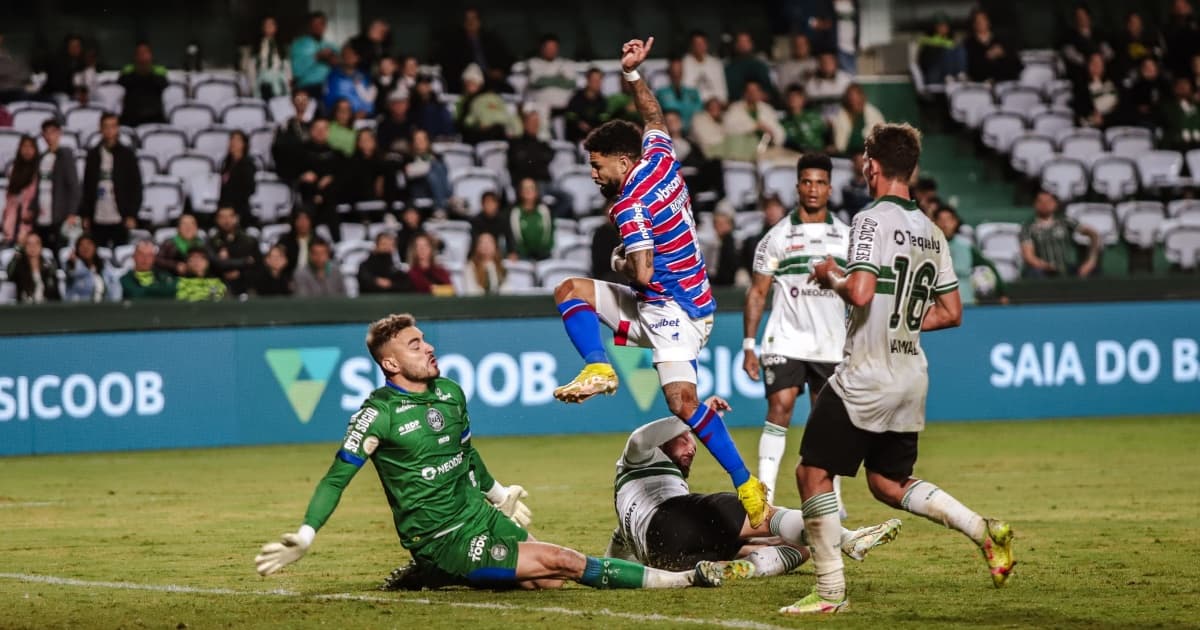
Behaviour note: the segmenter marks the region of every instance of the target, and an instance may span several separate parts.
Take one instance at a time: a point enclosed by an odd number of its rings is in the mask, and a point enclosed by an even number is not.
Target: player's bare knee
[[[583,299],[587,300],[587,292],[583,284],[591,281],[585,278],[573,277],[568,277],[560,282],[555,288],[554,295],[557,303],[561,303],[571,299]]]
[[[698,408],[700,403],[695,390],[695,386],[689,383],[670,383],[663,387],[669,411],[677,417],[685,421],[691,418]]]

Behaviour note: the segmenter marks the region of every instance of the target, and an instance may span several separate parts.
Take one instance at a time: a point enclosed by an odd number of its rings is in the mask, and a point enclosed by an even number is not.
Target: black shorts
[[[910,478],[917,459],[919,434],[915,432],[889,432],[877,433],[864,430],[854,425],[849,416],[843,401],[833,389],[828,386],[821,390],[804,429],[800,452],[802,464],[823,469],[835,475],[854,477],[864,462],[868,471],[878,473],[889,479],[900,481]]]
[[[768,397],[781,390],[791,388],[798,388],[802,391],[807,383],[810,392],[820,392],[838,364],[798,360],[778,355],[763,355],[761,361],[765,390]]]
[[[690,570],[700,560],[722,561],[735,559],[744,542],[741,533],[747,514],[734,493],[691,494],[674,497],[663,502],[652,517],[647,529],[648,566],[673,571]]]

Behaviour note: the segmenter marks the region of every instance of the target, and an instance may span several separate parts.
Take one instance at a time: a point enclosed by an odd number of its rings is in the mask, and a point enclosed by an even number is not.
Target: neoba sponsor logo
[[[77,373],[64,376],[49,374],[34,376],[0,376],[0,422],[35,419],[52,420],[65,416],[72,418],[87,418],[97,414],[117,418],[131,415],[152,416],[162,413],[166,404],[162,375],[153,371],[139,371],[132,374],[117,372],[106,373],[98,378],[88,374]]]

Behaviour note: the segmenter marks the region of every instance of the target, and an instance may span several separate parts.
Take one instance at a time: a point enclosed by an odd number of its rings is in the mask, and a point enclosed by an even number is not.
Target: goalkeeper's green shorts
[[[529,539],[529,533],[497,510],[490,508],[482,518],[470,521],[436,541],[425,546],[414,552],[414,558],[420,566],[433,568],[454,580],[473,586],[511,586],[516,580],[516,569],[518,558],[518,544]]]

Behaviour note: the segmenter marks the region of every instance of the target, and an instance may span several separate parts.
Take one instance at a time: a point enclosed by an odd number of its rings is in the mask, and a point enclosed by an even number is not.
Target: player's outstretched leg
[[[881,501],[892,506],[926,518],[931,521],[961,532],[973,541],[980,549],[988,565],[994,586],[998,588],[1004,585],[1015,565],[1012,549],[1013,532],[1010,525],[1004,521],[984,518],[931,482],[913,478],[900,482],[868,470],[868,482],[873,494]]]
[[[720,586],[722,577],[721,568],[714,562],[700,561],[692,571],[671,572],[647,567],[638,563],[612,558],[595,558],[561,546],[539,542],[521,542],[518,547],[518,559],[514,578],[521,583],[558,579],[571,580],[590,587],[604,589],[671,588],[683,588],[693,586]]]
[[[585,362],[584,368],[571,382],[556,389],[553,394],[559,400],[578,403],[598,394],[611,394],[617,390],[618,378],[612,367],[601,337],[600,322],[595,309],[595,284],[591,279],[573,277],[565,280],[555,288],[555,297],[558,310],[569,338]]]

